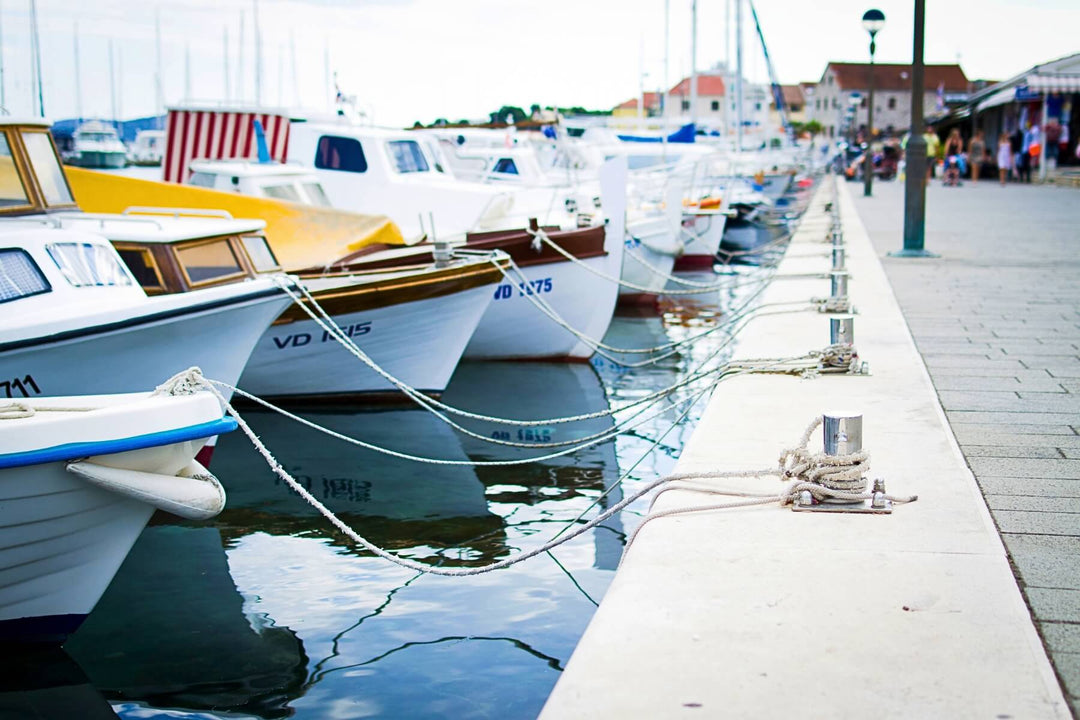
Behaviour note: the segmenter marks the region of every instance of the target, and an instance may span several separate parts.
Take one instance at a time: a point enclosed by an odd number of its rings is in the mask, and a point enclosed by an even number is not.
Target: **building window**
[[[715,100],[712,100],[710,106],[712,111],[719,111],[720,109],[720,105],[719,101]]]
[[[366,172],[367,166],[365,155],[359,141],[353,138],[334,136],[321,136],[316,151],[315,168],[360,173]]]
[[[887,103],[888,109],[893,110],[896,108],[896,97],[889,97]]]
[[[761,111],[762,107],[762,105],[760,102],[756,102],[758,103],[755,103],[755,111]]]
[[[868,97],[864,96],[860,99],[860,108],[866,108],[867,106],[867,98]]]
[[[820,98],[816,100],[815,101],[815,106],[816,110],[820,110],[821,108],[821,100]]]
[[[681,103],[681,107],[682,111],[689,111],[690,109],[690,102],[687,100],[682,100]]]
[[[832,108],[837,110],[839,106],[837,98],[833,97],[835,98],[832,98]]]

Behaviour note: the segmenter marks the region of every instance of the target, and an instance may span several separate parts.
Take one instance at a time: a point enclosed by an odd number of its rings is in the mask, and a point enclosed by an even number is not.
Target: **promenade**
[[[899,237],[897,229],[872,243],[852,197],[855,184],[842,184],[838,196],[855,316],[855,345],[872,370],[870,376],[827,376],[812,380],[761,374],[741,375],[718,385],[676,468],[677,472],[743,471],[775,464],[779,449],[793,445],[808,421],[826,410],[857,410],[865,415],[863,442],[871,457],[871,476],[887,479],[889,492],[920,497],[886,516],[794,512],[776,505],[706,510],[707,505],[749,493],[780,492],[776,479],[720,478],[701,482],[726,496],[681,489],[663,494],[656,511],[700,509],[651,521],[637,537],[541,714],[541,719],[696,717],[932,718],[1066,718],[1070,712],[980,489],[956,443],[878,256]],[[767,309],[740,331],[735,359],[792,357],[826,344],[829,318],[797,304],[828,293],[829,282],[814,274],[828,270],[827,179],[804,219],[763,301]],[[944,316],[956,296],[944,289],[937,304],[920,286],[934,265],[897,264],[912,284],[904,297]],[[967,432],[989,437],[988,428],[1003,436],[1005,410],[969,409]],[[879,229],[899,228],[900,185],[881,187]],[[986,456],[979,462],[1018,464],[995,470],[1000,490],[1032,468],[1026,462],[1056,463],[1053,458],[1019,460]],[[1058,619],[1067,607],[1051,588],[1052,577],[1074,572],[1042,565],[1041,595]],[[938,365],[962,362],[990,365],[989,348],[970,357],[951,350],[962,345],[947,334]],[[1032,413],[1025,424],[1054,426],[1073,435],[1066,411]],[[1068,306],[1065,289],[1053,296],[1052,281],[1039,284],[1047,298]],[[1046,488],[1067,485],[1064,466],[1052,473]],[[966,306],[982,306],[982,289],[972,286]],[[1027,370],[1020,361],[997,360],[999,369]],[[1038,338],[1020,338],[1016,345],[1041,345]],[[1014,501],[1015,513],[1035,513]]]
[[[886,252],[902,247],[903,183],[876,183],[873,198],[862,198],[862,186],[849,185],[860,217],[879,256],[958,443],[982,491],[1005,544],[1023,592],[1075,716],[1080,708],[1080,246],[1080,192],[1073,188],[1030,185],[999,186],[995,181],[946,189],[936,182],[928,188],[926,248],[941,255],[940,259],[910,260],[885,257]]]

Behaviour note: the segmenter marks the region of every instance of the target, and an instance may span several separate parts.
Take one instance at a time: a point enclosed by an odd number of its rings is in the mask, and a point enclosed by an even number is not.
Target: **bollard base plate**
[[[903,258],[939,258],[940,255],[926,250],[906,249],[902,249],[903,250],[889,252],[887,255],[890,257]]]

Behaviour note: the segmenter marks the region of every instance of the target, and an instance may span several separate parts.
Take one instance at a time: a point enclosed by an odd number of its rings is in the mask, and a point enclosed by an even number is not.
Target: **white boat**
[[[98,120],[83,122],[75,131],[72,138],[73,146],[71,151],[64,159],[68,164],[90,168],[123,168],[127,162],[127,150],[114,127]]]
[[[18,179],[24,195],[0,209],[0,398],[128,392],[154,386],[163,377],[198,364],[209,378],[235,384],[258,338],[292,301],[268,277],[230,284],[213,284],[213,274],[222,272],[215,255],[191,258],[203,284],[194,292],[150,297],[100,231],[107,221],[101,217],[75,216],[76,209],[45,124],[11,123],[0,126],[0,175],[6,170]],[[29,159],[26,164],[12,162],[13,152]]]
[[[147,166],[161,166],[164,152],[164,140],[165,134],[163,130],[147,129],[138,131],[134,140],[128,152],[128,160],[132,165]]]
[[[207,438],[235,428],[235,421],[224,417],[216,397],[204,392],[187,395],[143,394],[51,397],[0,405],[0,607],[0,639],[7,641],[61,641],[78,627],[93,608],[156,508],[191,518],[210,518],[224,507],[225,495],[218,481],[193,459]]]

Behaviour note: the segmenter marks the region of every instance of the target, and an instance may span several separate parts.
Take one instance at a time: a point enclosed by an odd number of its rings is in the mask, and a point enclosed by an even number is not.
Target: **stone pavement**
[[[1080,192],[1070,188],[1032,185],[1000,187],[996,182],[965,183],[960,188],[943,188],[938,180],[927,189],[926,248],[941,255],[940,259],[911,260],[884,257],[887,252],[902,247],[903,183],[876,182],[873,198],[863,198],[861,186],[850,185],[859,214],[871,236],[962,451],[979,484],[1010,555],[1017,576],[1075,716],[1080,716]]]

